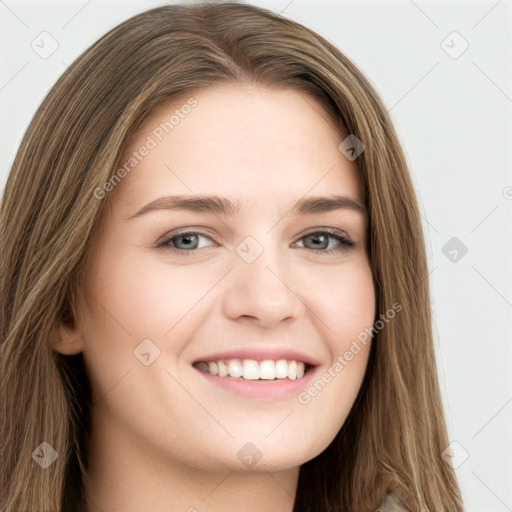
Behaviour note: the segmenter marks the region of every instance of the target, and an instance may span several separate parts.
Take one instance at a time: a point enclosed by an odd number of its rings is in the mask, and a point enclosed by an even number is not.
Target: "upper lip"
[[[281,360],[279,359],[293,360],[304,363],[310,366],[317,366],[321,363],[317,359],[294,348],[260,346],[255,347],[245,347],[212,353],[201,358],[195,359],[194,363],[203,362],[215,362],[220,360],[239,359],[250,359],[259,361],[270,360]]]

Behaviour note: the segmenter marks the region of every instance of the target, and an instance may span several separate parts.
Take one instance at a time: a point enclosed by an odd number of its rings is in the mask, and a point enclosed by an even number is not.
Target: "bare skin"
[[[153,113],[126,149],[123,163],[151,137],[158,143],[117,186],[117,195],[87,272],[85,305],[79,312],[75,328],[65,327],[65,341],[54,348],[67,355],[82,352],[89,368],[93,391],[93,428],[87,486],[89,512],[254,511],[291,512],[300,466],[327,448],[344,422],[362,383],[369,352],[368,343],[337,373],[332,368],[360,332],[373,325],[375,294],[366,248],[367,214],[353,205],[364,204],[364,194],[355,163],[348,160],[337,148],[343,138],[337,133],[319,103],[292,90],[267,89],[250,85],[217,85],[187,95]],[[223,377],[207,375],[193,364],[225,351],[259,354],[259,359],[274,359],[290,350],[315,362],[302,379],[284,379],[299,387],[285,396],[246,396],[217,383]],[[181,209],[156,209],[135,215],[144,206],[165,195],[221,195],[240,207],[235,214]],[[351,199],[344,207],[317,213],[294,213],[291,206],[299,200],[336,195]],[[198,104],[159,142],[153,131],[192,95]],[[331,369],[332,377],[307,403],[298,401],[299,392],[306,392]],[[268,381],[252,381],[253,386],[266,386]],[[166,236],[167,246],[155,247]]]

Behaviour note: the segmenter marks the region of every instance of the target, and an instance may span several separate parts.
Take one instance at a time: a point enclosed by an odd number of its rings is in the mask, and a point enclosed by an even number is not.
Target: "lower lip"
[[[245,380],[241,378],[225,377],[220,377],[216,375],[212,375],[202,370],[195,368],[206,380],[228,391],[243,397],[253,399],[258,399],[266,401],[272,401],[285,400],[296,396],[307,388],[313,379],[316,368],[312,368],[299,379],[292,380],[288,379],[270,380]]]

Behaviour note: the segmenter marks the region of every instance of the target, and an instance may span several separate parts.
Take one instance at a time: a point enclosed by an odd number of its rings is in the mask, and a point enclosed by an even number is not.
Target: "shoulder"
[[[387,492],[382,498],[379,509],[374,512],[411,512],[402,501],[396,493],[392,492]]]

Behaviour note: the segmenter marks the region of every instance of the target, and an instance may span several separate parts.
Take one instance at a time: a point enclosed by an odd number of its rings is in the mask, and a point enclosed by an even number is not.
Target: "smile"
[[[254,359],[243,359],[233,358],[233,359],[213,361],[200,361],[193,364],[193,366],[211,375],[236,378],[243,380],[280,380],[284,379],[293,380],[301,379],[311,368],[308,364],[300,361],[283,359],[258,361]]]

